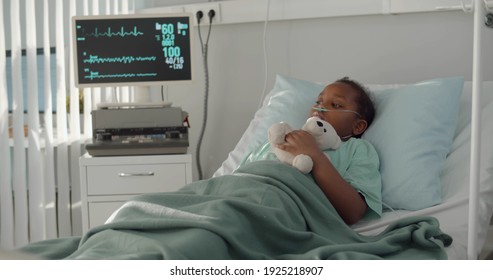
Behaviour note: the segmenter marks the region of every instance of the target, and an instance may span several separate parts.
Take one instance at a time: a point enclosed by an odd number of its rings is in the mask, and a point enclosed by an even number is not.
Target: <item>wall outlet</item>
[[[202,11],[203,15],[203,16],[200,22],[201,25],[209,25],[209,19],[208,14],[210,10],[214,10],[215,14],[212,20],[212,24],[216,24],[221,22],[221,18],[220,3],[214,3],[210,2],[212,3],[207,3],[191,5],[185,7],[185,12],[190,13],[192,12],[194,25],[198,25],[196,14],[198,11]]]

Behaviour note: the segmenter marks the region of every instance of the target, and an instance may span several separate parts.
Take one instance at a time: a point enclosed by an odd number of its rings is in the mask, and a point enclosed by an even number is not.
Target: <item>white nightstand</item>
[[[86,153],[79,160],[81,180],[81,191],[82,229],[84,234],[89,229],[104,223],[110,215],[126,201],[134,196],[139,194],[174,191],[183,186],[192,182],[192,156],[189,154],[167,155],[123,156],[92,157]]]

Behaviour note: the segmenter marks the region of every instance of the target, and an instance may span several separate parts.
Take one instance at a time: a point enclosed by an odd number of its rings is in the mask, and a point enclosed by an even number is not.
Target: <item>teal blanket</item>
[[[431,217],[415,217],[403,219],[393,224],[378,236],[364,236],[357,233],[344,223],[310,176],[304,175],[289,166],[272,161],[263,161],[245,165],[234,174],[195,182],[185,186],[178,192],[149,194],[136,197],[114,213],[109,223],[92,229],[82,237],[61,238],[33,243],[19,249],[49,259],[260,259],[447,259],[444,247],[452,243],[451,237],[441,232],[438,221]]]

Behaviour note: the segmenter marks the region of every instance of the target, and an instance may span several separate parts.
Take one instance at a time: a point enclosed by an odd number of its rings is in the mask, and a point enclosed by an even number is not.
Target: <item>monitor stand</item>
[[[138,86],[134,88],[134,95],[133,102],[102,102],[96,105],[98,109],[113,109],[134,108],[143,108],[170,107],[172,104],[172,102],[164,101],[151,101],[150,94],[150,87],[144,86]]]
[[[141,102],[146,103],[151,102],[151,91],[149,86],[135,86],[134,89],[134,94],[133,99],[136,103],[140,103]]]
[[[172,103],[173,102],[138,102],[140,103],[132,102],[126,102],[122,103],[114,102],[116,103],[110,102],[103,102],[97,104],[97,109],[113,109],[144,108],[160,108],[171,107]]]

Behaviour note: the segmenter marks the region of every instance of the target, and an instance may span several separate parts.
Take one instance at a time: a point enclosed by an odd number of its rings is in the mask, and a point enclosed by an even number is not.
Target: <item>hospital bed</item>
[[[367,218],[348,228],[333,212],[317,186],[305,175],[284,164],[267,161],[258,167],[239,164],[251,151],[266,141],[266,131],[270,124],[280,121],[290,122],[294,127],[303,123],[307,113],[298,108],[308,108],[327,82],[314,82],[278,75],[275,84],[236,146],[211,179],[197,181],[174,193],[148,194],[132,199],[115,212],[104,225],[92,229],[83,237],[69,237],[30,244],[21,251],[45,258],[108,258],[113,259],[194,258],[203,259],[212,256],[222,259],[230,258],[343,259],[422,259],[467,259],[469,177],[471,85],[460,77],[439,78],[405,85],[369,85],[377,110],[375,120],[363,137],[373,143],[380,157],[385,211],[381,219]],[[482,82],[482,140],[477,240],[477,252],[483,247],[493,210],[493,149],[488,141],[493,135],[493,127],[487,125],[493,118],[493,82]]]
[[[451,83],[458,78],[441,78],[408,85],[366,85],[375,94],[377,115],[372,126],[363,137],[374,143],[381,157],[382,171],[384,190],[384,202],[387,206],[382,218],[377,220],[363,220],[352,227],[361,234],[370,235],[383,231],[390,223],[405,217],[423,215],[436,217],[439,221],[441,229],[452,236],[454,242],[446,249],[449,259],[466,259],[468,239],[469,176],[471,123],[471,106],[472,86],[471,82]],[[285,121],[300,127],[306,117],[298,108],[308,107],[322,89],[324,83],[305,81],[278,75],[274,88],[266,97],[262,107],[257,112],[254,118],[234,149],[213,176],[219,176],[232,172],[250,150],[264,141],[266,137],[263,133],[270,124],[279,121]],[[493,127],[488,125],[493,119],[493,82],[482,82],[481,111],[482,134],[481,140],[480,190],[478,216],[477,246],[476,251],[480,252],[486,238],[490,221],[493,211],[493,149],[491,142],[493,135]],[[408,179],[392,178],[391,174],[397,172]],[[400,154],[390,154],[386,149],[401,149]],[[406,98],[399,99],[399,95],[407,95]],[[401,141],[400,145],[391,145],[397,141]],[[406,162],[395,160],[404,157]],[[416,173],[415,169],[423,170]]]
[[[448,259],[476,259],[485,242],[493,210],[493,154],[491,142],[493,130],[488,124],[493,120],[493,85],[491,81],[483,82],[481,54],[482,50],[481,27],[485,22],[483,4],[487,10],[492,8],[488,2],[478,0],[471,3],[474,13],[473,60],[473,71],[472,82],[454,83],[454,78],[419,82],[413,85],[367,85],[375,94],[377,119],[362,137],[374,144],[380,156],[383,188],[383,202],[387,209],[380,220],[363,220],[352,226],[354,230],[364,235],[373,235],[383,232],[390,225],[403,218],[424,215],[436,218],[440,223],[440,228],[454,239],[453,243],[445,249]],[[237,145],[214,176],[230,172],[251,149],[263,141],[261,133],[271,122],[284,121],[301,126],[304,116],[287,117],[305,104],[306,93],[318,94],[321,88],[320,84],[294,80],[278,76],[274,88],[267,97]],[[462,10],[467,10],[462,0]]]

